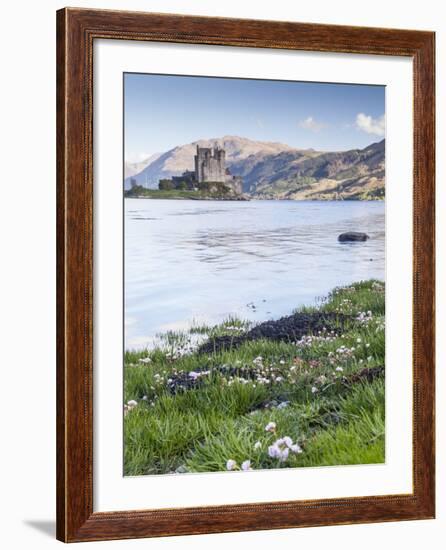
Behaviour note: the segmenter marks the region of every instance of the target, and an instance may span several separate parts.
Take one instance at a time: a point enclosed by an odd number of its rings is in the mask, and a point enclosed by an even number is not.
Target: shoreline
[[[174,196],[170,197],[162,196],[126,196],[124,193],[124,199],[131,199],[160,200],[209,201],[215,201],[222,202],[220,201],[233,202],[264,202],[268,201],[281,202],[309,202],[307,203],[316,202],[378,202],[380,203],[385,202],[385,198],[373,199],[366,199],[346,198],[342,199],[330,198],[304,199],[280,198],[259,198],[251,196],[237,198],[217,197],[190,197]]]
[[[369,280],[334,289],[318,307],[302,308],[288,316],[254,325],[232,317],[215,326],[196,326],[188,332],[171,332],[164,335],[164,345],[152,350],[125,351],[124,386],[125,475],[163,474],[226,471],[228,462],[236,470],[248,462],[251,469],[382,463],[385,459],[384,445],[385,305],[385,285],[381,281]],[[292,441],[294,451],[285,451],[278,442],[285,436]],[[191,343],[192,334],[204,335],[208,339],[198,346]]]
[[[240,341],[266,339],[282,341],[291,340],[320,329],[327,320],[328,324],[333,316],[331,312],[321,313],[319,306],[311,305],[303,305],[293,309],[291,313],[275,318],[269,318],[264,320],[254,321],[231,314],[226,319],[211,325],[205,322],[200,324],[195,322],[186,323],[184,328],[168,330],[164,333],[157,333],[152,336],[147,336],[148,340],[157,341],[154,345],[137,348],[126,348],[124,353],[135,354],[151,353],[162,345],[163,340],[168,339],[168,335],[192,335],[198,344],[195,350],[198,354],[216,350],[209,347],[211,343],[217,347],[219,351],[225,347],[228,342],[235,347],[239,345]],[[214,338],[212,335],[228,325],[228,322],[234,322],[245,329],[242,336],[232,334]],[[350,317],[340,310],[335,316],[340,324]],[[328,297],[339,288],[346,288],[369,281],[361,281],[345,286],[337,287],[330,292]],[[377,279],[371,279],[375,284],[385,286],[385,282]],[[206,336],[210,336],[208,340],[205,340]]]
[[[163,196],[159,197],[153,196],[124,196],[124,199],[134,199],[157,200],[181,200],[188,201],[186,200],[197,201],[222,201],[235,202],[240,201],[249,201],[253,199],[238,197],[239,198],[217,197],[200,197],[202,198],[194,197],[183,197],[179,196],[167,197]]]

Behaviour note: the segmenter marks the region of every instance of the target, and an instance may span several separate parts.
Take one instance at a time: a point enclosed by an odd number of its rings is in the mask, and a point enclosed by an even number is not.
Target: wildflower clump
[[[242,462],[241,466],[239,467],[236,461],[232,459],[228,459],[226,463],[226,470],[229,471],[249,471],[253,469],[251,465],[251,460],[248,459]]]
[[[300,454],[303,452],[301,448],[298,443],[293,443],[293,440],[288,436],[284,436],[284,437],[277,439],[273,444],[268,447],[268,454],[271,458],[275,458],[279,460],[279,462],[286,462],[289,456],[289,453]]]

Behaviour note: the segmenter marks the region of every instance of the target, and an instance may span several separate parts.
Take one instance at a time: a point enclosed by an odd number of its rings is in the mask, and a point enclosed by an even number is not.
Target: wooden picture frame
[[[432,32],[200,17],[66,8],[57,12],[57,538],[65,542],[224,532],[433,518],[435,506],[434,403],[434,62],[435,36]],[[406,56],[413,60],[414,132],[413,274],[413,493],[409,494],[219,506],[160,510],[123,510],[119,512],[93,512],[93,143],[93,42],[99,39],[149,41],[347,53]]]

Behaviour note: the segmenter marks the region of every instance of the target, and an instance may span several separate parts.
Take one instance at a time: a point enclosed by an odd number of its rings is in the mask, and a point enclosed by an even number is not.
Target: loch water
[[[313,305],[335,287],[370,278],[385,279],[385,202],[379,201],[219,201],[124,199],[124,281],[125,349],[139,349],[149,346],[157,334],[172,330],[180,330],[204,323],[216,324],[233,315],[256,322],[287,315],[300,305]],[[358,243],[338,243],[337,236],[344,231],[365,231],[371,239]]]

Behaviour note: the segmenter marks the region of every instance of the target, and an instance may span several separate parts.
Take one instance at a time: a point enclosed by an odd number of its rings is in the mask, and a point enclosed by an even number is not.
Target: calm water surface
[[[126,348],[142,348],[150,345],[157,333],[187,328],[200,323],[215,324],[232,315],[258,322],[287,314],[300,305],[312,305],[334,287],[373,277],[384,281],[385,249],[385,206],[383,202],[322,202],[266,201],[234,202],[125,199],[125,310]],[[365,243],[339,244],[336,236],[347,230],[365,231],[371,238]]]

